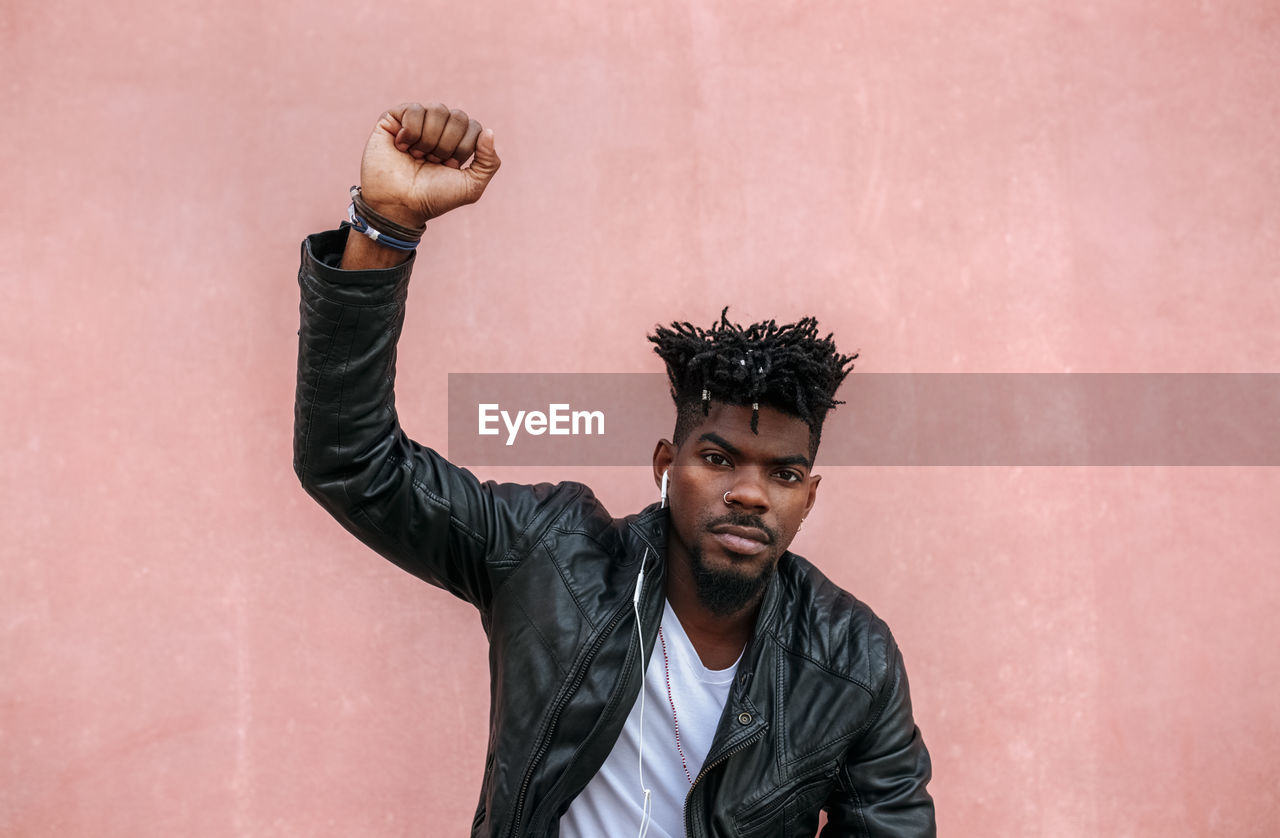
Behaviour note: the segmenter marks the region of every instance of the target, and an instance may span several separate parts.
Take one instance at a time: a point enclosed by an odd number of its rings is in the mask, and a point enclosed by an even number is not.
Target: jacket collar
[[[669,510],[658,503],[654,503],[630,518],[629,529],[637,535],[652,550],[665,558],[667,530],[669,526]]]

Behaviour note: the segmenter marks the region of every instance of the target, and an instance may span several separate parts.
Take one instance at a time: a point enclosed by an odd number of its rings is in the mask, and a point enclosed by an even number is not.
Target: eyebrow
[[[722,437],[714,432],[706,432],[699,437],[699,442],[709,442],[722,448],[735,457],[741,456],[741,451]],[[770,465],[799,465],[811,470],[811,462],[807,457],[797,454],[776,458],[770,461]]]

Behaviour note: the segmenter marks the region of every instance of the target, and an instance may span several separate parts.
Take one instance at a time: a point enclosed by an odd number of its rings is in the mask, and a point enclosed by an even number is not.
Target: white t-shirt
[[[683,808],[692,778],[696,779],[709,751],[738,663],[721,671],[706,669],[668,602],[661,623],[661,633],[646,669],[642,693],[633,706],[618,739],[601,769],[574,801],[559,823],[562,838],[598,838],[639,834],[643,817],[644,787],[651,789],[652,815],[646,838],[681,838],[684,834]],[[639,763],[642,713],[643,717],[643,787],[641,783]],[[679,747],[675,736],[678,721]]]

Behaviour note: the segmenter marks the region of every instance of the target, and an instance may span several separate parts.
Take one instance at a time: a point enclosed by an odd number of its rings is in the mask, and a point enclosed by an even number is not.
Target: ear
[[[805,507],[804,516],[807,517],[811,511],[816,501],[817,492],[818,486],[821,480],[821,475],[811,474],[809,480],[808,493]]]
[[[661,439],[656,444],[652,459],[653,465],[653,474],[656,486],[661,487],[663,474],[671,468],[675,458],[675,445],[666,439]]]

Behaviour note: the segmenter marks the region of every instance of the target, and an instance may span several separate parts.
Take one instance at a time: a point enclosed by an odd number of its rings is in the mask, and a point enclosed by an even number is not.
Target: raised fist
[[[381,116],[366,145],[361,164],[361,187],[364,200],[377,212],[406,226],[413,227],[462,205],[477,201],[501,164],[495,149],[492,129],[485,129],[463,111],[433,103],[428,105],[404,104],[390,109]],[[462,166],[475,154],[470,166]]]

